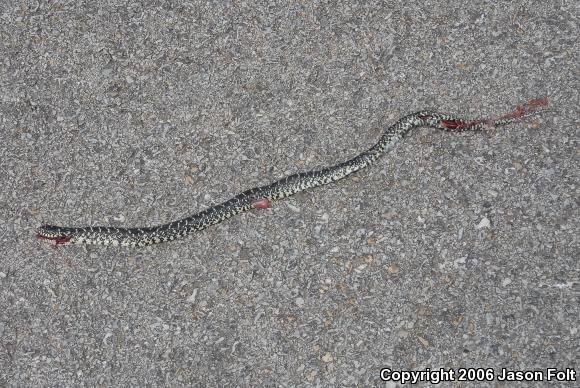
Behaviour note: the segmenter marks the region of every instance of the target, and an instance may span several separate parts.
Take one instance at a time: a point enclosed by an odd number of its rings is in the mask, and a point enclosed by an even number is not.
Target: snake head
[[[56,246],[70,244],[72,237],[65,228],[49,225],[43,225],[37,229],[37,239],[47,242],[56,244]]]

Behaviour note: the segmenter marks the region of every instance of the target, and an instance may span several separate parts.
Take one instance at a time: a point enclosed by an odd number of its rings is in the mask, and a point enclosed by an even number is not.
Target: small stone
[[[463,322],[464,318],[463,316],[458,316],[452,320],[452,324],[456,327],[457,327]]]
[[[396,263],[391,263],[387,269],[387,272],[390,274],[397,274],[400,270],[400,268],[398,264]]]
[[[430,345],[429,341],[426,339],[420,336],[417,336],[417,337],[419,341],[422,345],[424,348],[428,348]]]
[[[187,302],[192,303],[194,303],[195,302],[198,290],[199,289],[194,289],[191,295],[186,298]]]
[[[297,206],[290,204],[292,203],[287,203],[287,207],[292,211],[296,213],[300,213],[301,211],[301,209]]]
[[[304,300],[302,297],[299,297],[295,299],[295,304],[299,307],[305,306],[304,305],[305,301]]]
[[[476,227],[478,229],[486,228],[490,228],[491,224],[489,219],[487,217],[483,217],[479,223]]]
[[[330,363],[331,362],[334,360],[330,352],[328,352],[322,357],[322,361],[326,363]]]

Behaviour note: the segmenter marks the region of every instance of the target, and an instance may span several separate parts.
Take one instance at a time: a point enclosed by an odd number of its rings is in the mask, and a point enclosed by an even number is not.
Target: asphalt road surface
[[[574,386],[580,358],[579,140],[579,78],[578,11],[573,1],[462,2],[449,0],[420,2],[254,2],[233,1],[136,3],[107,1],[7,2],[0,4],[0,387],[145,386],[254,387],[283,386],[397,386],[404,379],[447,379],[440,386],[496,386],[503,379],[544,379],[535,386]],[[371,146],[387,126],[403,115],[426,108],[473,118],[507,113],[521,103],[545,95],[554,109],[540,117],[494,131],[458,134],[419,128],[375,165],[345,180],[277,202],[271,209],[248,212],[183,240],[140,249],[74,246],[52,247],[35,239],[35,230],[40,224],[147,226],[178,219],[225,200],[248,188],[266,184],[290,174],[336,164]]]

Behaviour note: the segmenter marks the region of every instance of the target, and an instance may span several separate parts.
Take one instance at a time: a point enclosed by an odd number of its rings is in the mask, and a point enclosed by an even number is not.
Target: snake
[[[55,245],[80,244],[110,245],[114,246],[139,247],[172,241],[205,229],[210,226],[220,223],[238,214],[254,209],[264,209],[270,207],[272,203],[300,192],[340,180],[370,165],[391,149],[413,129],[420,127],[428,127],[451,132],[480,131],[510,124],[545,111],[549,100],[543,97],[531,100],[524,104],[518,105],[515,110],[501,116],[483,119],[469,120],[426,110],[406,115],[387,128],[372,147],[346,161],[322,169],[296,173],[264,186],[252,188],[241,193],[226,201],[179,220],[155,226],[130,228],[109,226],[66,227],[42,224],[37,230],[37,238]]]

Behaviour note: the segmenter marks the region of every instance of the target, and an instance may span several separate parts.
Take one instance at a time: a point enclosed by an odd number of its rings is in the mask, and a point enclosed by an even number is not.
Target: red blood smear
[[[265,209],[270,207],[270,203],[268,199],[264,198],[260,199],[254,200],[252,202],[252,206],[257,209]]]
[[[526,105],[531,109],[534,109],[538,107],[547,106],[549,105],[549,102],[547,97],[542,97],[540,98],[534,99],[529,101]]]
[[[67,236],[49,237],[38,234],[37,235],[37,239],[41,240],[45,240],[54,241],[56,246],[57,245],[63,245],[67,243],[71,240],[71,237]]]
[[[270,207],[270,203],[268,199],[267,198],[263,198],[263,199],[254,200],[251,202],[252,206],[256,209],[266,209]]]
[[[441,123],[445,128],[451,129],[466,128],[473,124],[475,122],[467,122],[460,120],[455,119],[453,120],[442,120]]]
[[[455,129],[460,126],[460,121],[458,120],[442,120],[441,123],[445,128],[454,129]]]
[[[546,97],[534,99],[522,105],[517,106],[516,110],[498,118],[498,120],[517,118],[529,113],[533,112],[539,108],[543,107],[548,106],[549,103]]]

